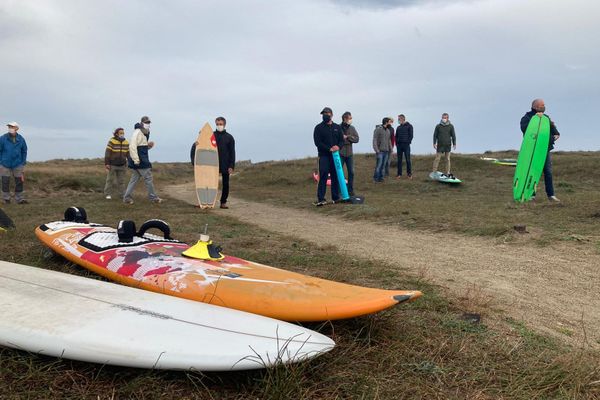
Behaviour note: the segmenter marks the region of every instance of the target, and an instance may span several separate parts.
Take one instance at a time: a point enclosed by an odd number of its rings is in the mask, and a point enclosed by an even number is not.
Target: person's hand
[[[154,147],[155,143],[153,141],[149,141],[148,144],[148,148],[151,149]]]
[[[106,170],[110,170],[110,168],[111,170],[110,165],[106,164],[108,165],[105,165]]]
[[[339,150],[339,146],[335,145],[331,147],[330,150],[332,152],[334,152]]]
[[[555,141],[559,140],[560,136],[561,135],[554,135],[553,137],[554,141]]]
[[[348,136],[349,135],[343,135],[343,139],[346,140],[347,140]]]
[[[138,162],[134,162],[135,167],[136,166],[139,166],[140,164],[139,160]]]
[[[453,150],[456,150],[456,145],[453,145]]]
[[[228,173],[231,174],[233,173],[234,169],[232,168],[228,168]]]
[[[433,146],[434,149],[437,150],[437,144],[434,143]]]

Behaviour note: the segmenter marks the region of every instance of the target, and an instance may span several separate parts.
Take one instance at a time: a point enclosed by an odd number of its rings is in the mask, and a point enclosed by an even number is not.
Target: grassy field
[[[337,348],[313,362],[261,371],[211,374],[149,371],[95,365],[43,357],[0,348],[0,399],[82,399],[161,399],[394,399],[423,398],[452,399],[600,399],[600,356],[591,350],[572,348],[537,334],[519,321],[493,317],[484,300],[474,296],[449,300],[436,287],[387,265],[346,257],[330,247],[315,247],[292,237],[271,233],[220,215],[200,212],[191,206],[169,199],[157,206],[145,201],[141,187],[132,206],[104,199],[101,193],[104,174],[99,160],[35,163],[28,167],[26,184],[31,204],[2,206],[19,227],[0,236],[1,259],[86,276],[95,280],[100,278],[47,252],[32,233],[36,225],[61,218],[65,208],[71,205],[85,206],[91,221],[114,225],[121,219],[134,219],[138,224],[146,219],[161,218],[171,223],[176,238],[190,242],[196,239],[199,229],[208,222],[213,239],[224,247],[226,253],[294,271],[347,282],[387,288],[421,289],[426,295],[414,303],[362,318],[308,326],[334,338]],[[594,213],[593,189],[573,178],[561,178],[570,157],[589,167],[596,156],[563,154],[557,157],[557,182],[570,183],[572,191],[564,195],[566,207],[550,208],[542,206],[515,207],[510,204],[510,194],[487,193],[510,185],[510,170],[480,162],[473,157],[456,157],[456,172],[468,182],[458,189],[424,182],[429,159],[417,157],[414,182],[395,182],[369,189],[368,204],[362,212],[351,209],[330,208],[323,212],[341,212],[349,218],[381,219],[385,223],[405,219],[404,225],[417,229],[454,230],[475,234],[499,234],[495,229],[485,229],[484,216],[491,198],[504,207],[492,218],[499,227],[510,228],[500,222],[504,214],[515,214],[518,222],[537,225],[551,236],[574,232],[585,237],[593,235],[592,227],[580,232],[574,229],[586,226],[585,218],[564,221],[561,229],[544,221],[549,213],[576,213],[568,204],[587,204],[586,213]],[[232,183],[234,194],[305,208],[313,200],[314,184],[308,180],[313,161],[303,160],[294,162],[256,165],[243,170]],[[155,172],[157,187],[192,177],[188,164],[156,164]],[[432,222],[421,208],[426,199],[442,206],[452,200],[455,212],[442,213]],[[360,156],[357,192],[367,188],[372,158]],[[472,323],[462,317],[465,312],[477,312],[483,316],[481,323]],[[455,215],[470,207],[472,216],[465,220]],[[479,188],[473,180],[482,174],[487,177]]]
[[[432,166],[433,156],[413,156],[413,180],[395,180],[396,170],[391,167],[391,177],[383,184],[373,184],[372,177],[375,160],[373,155],[356,155],[355,160],[355,192],[367,196],[364,206],[338,206],[315,209],[311,204],[316,198],[316,186],[310,174],[316,165],[316,158],[253,165],[242,172],[232,183],[232,194],[243,198],[299,208],[312,209],[320,213],[333,214],[350,219],[365,219],[407,228],[439,232],[459,232],[464,234],[500,237],[504,240],[512,240],[515,225],[524,224],[531,233],[530,237],[542,246],[557,241],[572,241],[597,245],[600,240],[600,199],[598,192],[600,185],[600,153],[592,152],[563,153],[558,152],[553,154],[555,193],[564,203],[552,206],[546,199],[542,183],[536,202],[519,205],[512,202],[512,189],[513,167],[500,166],[481,160],[479,155],[454,155],[452,159],[453,173],[465,182],[455,187],[430,181],[428,175]],[[515,152],[486,153],[485,157],[516,158]],[[396,166],[395,158],[391,165]]]

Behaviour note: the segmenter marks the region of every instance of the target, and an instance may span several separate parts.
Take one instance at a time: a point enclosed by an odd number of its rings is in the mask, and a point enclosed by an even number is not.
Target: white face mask
[[[443,123],[447,123],[448,122],[448,118],[443,118],[442,121]]]
[[[220,132],[224,131],[225,127],[221,125],[217,125],[216,128],[216,130]]]
[[[353,120],[351,119],[350,118],[347,122],[348,125],[351,125]]]
[[[144,129],[149,130],[150,126],[150,124],[146,123],[144,123],[143,126]]]
[[[14,128],[9,128],[8,131],[10,134],[16,134],[16,129]]]

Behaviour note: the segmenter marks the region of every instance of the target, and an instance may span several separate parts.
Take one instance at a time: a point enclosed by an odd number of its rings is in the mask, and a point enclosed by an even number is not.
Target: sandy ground
[[[485,308],[523,321],[533,328],[576,345],[600,348],[600,256],[596,251],[563,244],[558,247],[546,248],[500,243],[492,239],[457,235],[422,233],[365,221],[346,221],[312,212],[281,207],[238,199],[229,199],[230,209],[214,211],[280,234],[290,235],[320,245],[332,245],[354,257],[381,261],[406,270],[412,275],[422,277],[444,288],[449,296],[472,297],[474,306],[490,301]],[[171,197],[197,204],[191,185],[176,185],[165,190]],[[334,205],[329,207],[344,207],[350,205]],[[346,240],[348,237],[361,239]]]

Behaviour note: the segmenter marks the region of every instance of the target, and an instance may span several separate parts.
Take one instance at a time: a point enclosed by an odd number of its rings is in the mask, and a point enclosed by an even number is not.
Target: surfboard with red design
[[[203,209],[214,208],[217,198],[219,179],[219,161],[216,140],[212,128],[207,122],[200,131],[197,139],[194,160],[194,166],[195,186],[199,207]]]
[[[410,290],[388,290],[356,286],[313,277],[229,256],[217,261],[194,259],[181,254],[191,246],[185,243],[139,231],[128,243],[111,227],[95,224],[58,221],[40,225],[35,232],[38,238],[48,247],[72,262],[109,279],[129,286],[249,312],[287,321],[317,321],[343,319],[369,314],[418,298],[422,292]]]

